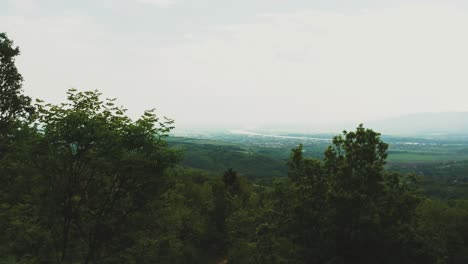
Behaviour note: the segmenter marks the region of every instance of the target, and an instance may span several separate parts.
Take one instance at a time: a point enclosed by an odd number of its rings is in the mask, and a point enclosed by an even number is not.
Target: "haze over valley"
[[[468,1],[464,0],[146,0],[1,0],[0,5],[0,264],[238,264],[468,264]]]

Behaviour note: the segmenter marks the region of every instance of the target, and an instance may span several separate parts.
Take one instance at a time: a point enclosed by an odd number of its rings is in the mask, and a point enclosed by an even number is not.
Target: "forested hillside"
[[[458,176],[466,171],[466,162],[457,162],[431,168],[418,164],[420,170],[432,173],[428,179],[407,172],[403,165],[388,168],[389,145],[383,141],[379,133],[360,125],[353,131],[346,131],[330,139],[320,159],[300,145],[293,147],[285,160],[273,158],[259,151],[228,144],[194,144],[192,140],[169,137],[175,121],[160,117],[151,109],[136,119],[131,119],[115,99],[103,99],[98,91],[67,90],[65,103],[55,104],[33,100],[22,92],[22,77],[14,64],[20,49],[2,32],[0,40],[0,263],[259,263],[389,263],[468,263],[468,201],[461,197],[436,196],[438,185],[432,182],[430,192],[420,189],[425,181],[444,181],[451,184],[467,181]],[[270,181],[255,181],[256,175],[260,178],[269,177]],[[184,154],[197,158],[184,159]],[[237,173],[237,166],[245,172]]]
[[[270,179],[273,177],[284,177],[287,173],[286,163],[287,157],[280,157],[272,156],[271,153],[262,153],[261,150],[254,149],[246,145],[233,144],[217,141],[173,137],[168,139],[169,145],[175,149],[180,150],[182,157],[180,164],[184,166],[217,173],[221,173],[228,168],[236,168],[246,177],[252,179]]]

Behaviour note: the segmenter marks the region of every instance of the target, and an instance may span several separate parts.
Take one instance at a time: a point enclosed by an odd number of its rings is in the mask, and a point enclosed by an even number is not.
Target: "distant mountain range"
[[[397,117],[376,121],[368,122],[364,125],[382,133],[400,135],[398,134],[409,135],[421,134],[424,135],[438,135],[451,134],[464,135],[468,136],[468,112],[444,112],[440,113],[427,113],[413,114]]]

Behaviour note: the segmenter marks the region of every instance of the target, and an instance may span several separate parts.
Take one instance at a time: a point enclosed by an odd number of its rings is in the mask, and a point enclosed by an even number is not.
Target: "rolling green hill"
[[[182,160],[181,165],[188,167],[209,171],[217,173],[221,173],[229,168],[234,168],[244,176],[248,178],[261,178],[282,177],[287,175],[286,160],[264,155],[258,153],[258,149],[250,148],[244,145],[227,143],[219,141],[201,139],[177,138],[168,139],[170,146],[182,151]]]

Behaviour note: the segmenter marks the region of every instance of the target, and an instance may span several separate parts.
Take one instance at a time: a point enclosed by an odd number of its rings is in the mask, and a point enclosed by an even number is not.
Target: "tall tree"
[[[402,175],[386,172],[384,168],[387,156],[388,145],[380,139],[380,134],[370,129],[364,128],[362,124],[354,131],[350,132],[344,131],[342,135],[336,136],[329,148],[325,151],[324,168],[326,172],[329,189],[329,195],[328,199],[331,212],[332,235],[336,249],[335,256],[337,260],[349,263],[375,263],[404,262],[409,260],[404,248],[396,245],[402,245],[403,230],[406,224],[411,223],[419,200],[414,190],[412,181],[403,179]]]
[[[22,87],[22,77],[15,65],[15,59],[20,53],[19,48],[15,46],[5,33],[0,33],[0,228],[2,232],[0,239],[0,256],[12,254],[18,256],[26,255],[26,252],[34,252],[38,247],[40,239],[36,239],[41,232],[36,225],[37,216],[34,205],[33,194],[34,190],[33,177],[34,173],[27,161],[32,157],[31,147],[37,135],[34,127],[30,126],[30,118],[34,108],[31,105],[31,99],[23,94]],[[35,254],[30,254],[31,259]]]
[[[18,71],[15,65],[15,57],[20,54],[19,48],[14,46],[13,42],[7,37],[6,33],[0,33],[0,136],[4,136],[10,128],[13,122],[19,118],[24,118],[33,112],[33,108],[31,105],[31,98],[22,94],[22,83],[23,79],[21,75]]]
[[[165,139],[172,128],[172,121],[158,118],[153,111],[148,111],[135,122],[127,116],[124,109],[115,105],[113,100],[102,101],[97,91],[78,92],[72,89],[68,91],[68,102],[57,105],[38,104],[39,120],[43,136],[38,152],[37,165],[41,173],[46,177],[44,182],[46,186],[44,209],[47,214],[46,221],[52,231],[52,237],[54,241],[57,262],[81,261],[85,263],[100,263],[113,252],[125,249],[130,242],[126,237],[130,231],[137,227],[129,224],[134,214],[140,212],[164,187],[163,173],[169,167],[173,165],[177,158],[175,153],[168,149]]]

